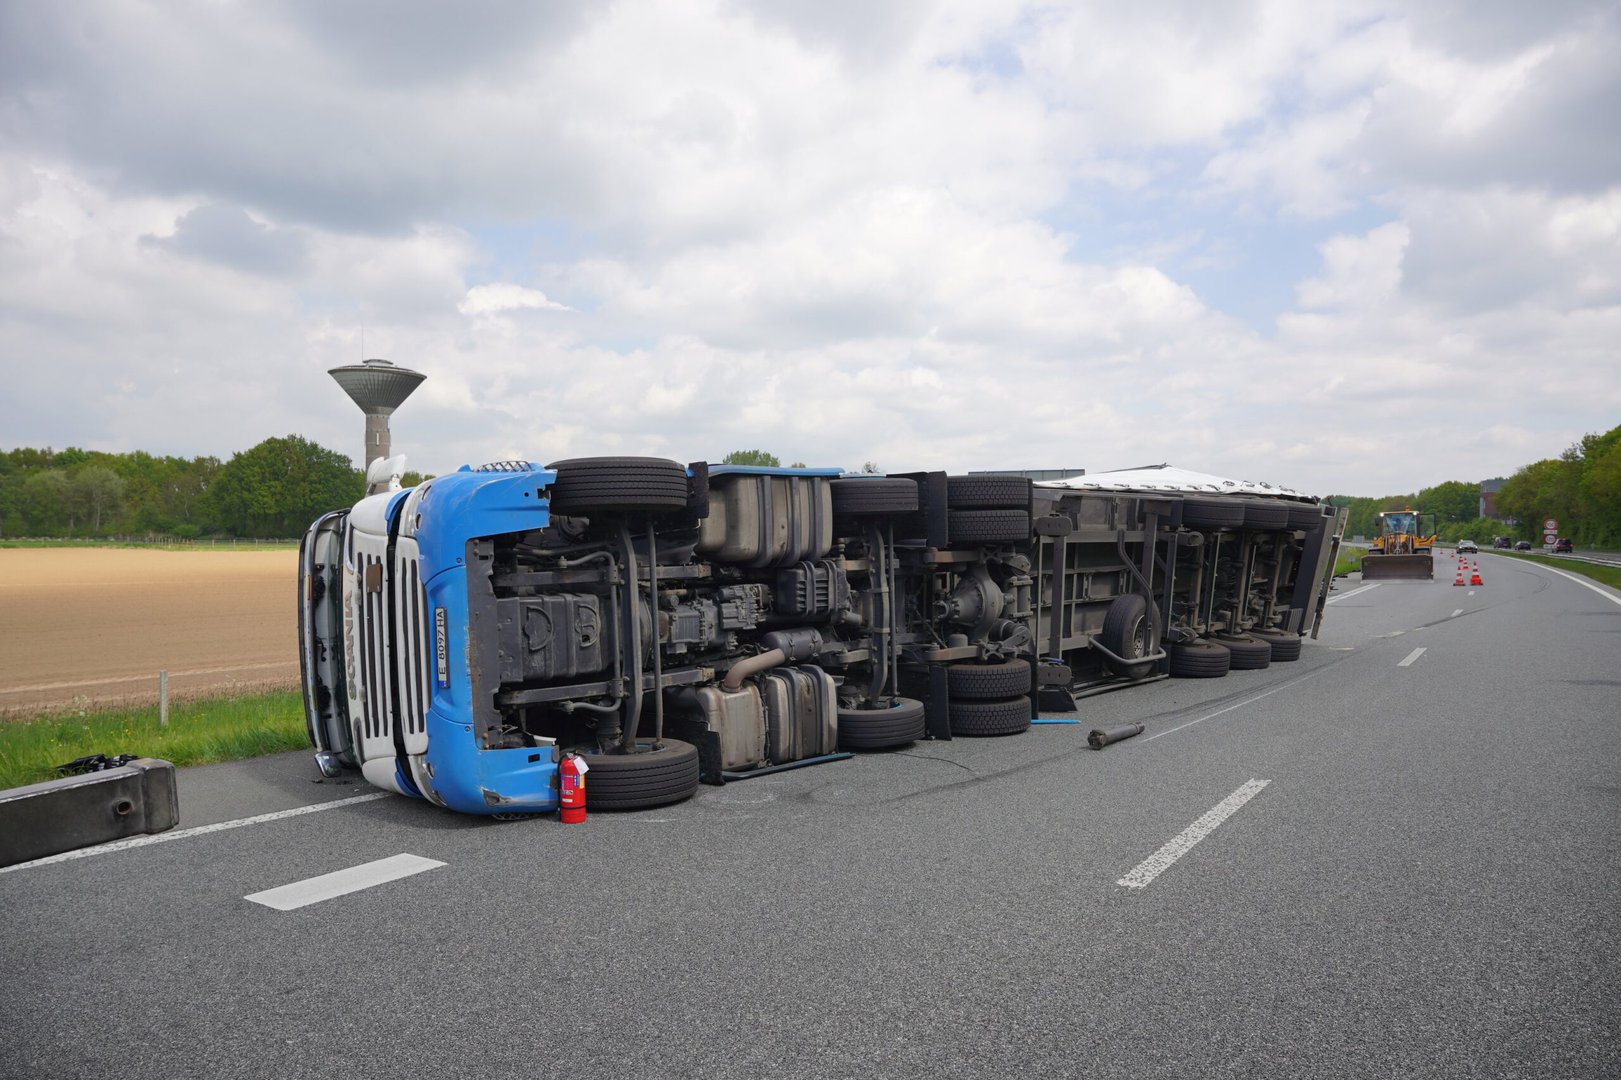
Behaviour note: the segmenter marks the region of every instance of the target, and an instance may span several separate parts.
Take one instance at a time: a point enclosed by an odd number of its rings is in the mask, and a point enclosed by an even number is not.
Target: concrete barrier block
[[[175,769],[168,761],[141,758],[118,767],[0,791],[0,866],[7,866],[131,836],[163,832],[178,824],[178,806]]]

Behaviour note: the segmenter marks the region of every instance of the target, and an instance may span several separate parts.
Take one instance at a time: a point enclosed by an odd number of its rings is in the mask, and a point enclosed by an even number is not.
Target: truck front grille
[[[362,729],[365,755],[371,757],[395,753],[395,724],[398,719],[406,754],[421,754],[427,749],[425,714],[429,703],[428,672],[431,644],[417,545],[406,538],[397,542],[392,568],[383,551],[356,550],[359,603],[357,626],[358,673],[363,689]]]
[[[396,655],[399,696],[399,711],[409,753],[425,752],[425,716],[429,701],[428,669],[431,645],[424,591],[420,575],[420,562],[415,544],[403,540],[397,545],[395,572],[392,576],[398,647]],[[420,741],[424,744],[421,749],[413,749],[413,744]]]

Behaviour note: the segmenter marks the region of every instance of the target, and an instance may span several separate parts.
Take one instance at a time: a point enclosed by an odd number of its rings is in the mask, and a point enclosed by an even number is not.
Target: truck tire
[[[1321,510],[1319,506],[1311,504],[1290,503],[1289,508],[1289,517],[1288,528],[1292,530],[1310,530],[1316,528],[1322,520]]]
[[[1249,634],[1230,636],[1217,636],[1216,641],[1231,653],[1231,670],[1260,670],[1269,666],[1271,659],[1271,645]]]
[[[1256,499],[1244,501],[1244,527],[1250,529],[1277,530],[1287,528],[1290,520],[1290,511],[1286,504]]]
[[[947,476],[948,507],[955,510],[984,509],[1028,509],[1031,501],[1032,482],[1028,478],[1016,476]]]
[[[1193,641],[1173,644],[1169,651],[1169,672],[1173,677],[1188,678],[1213,678],[1225,676],[1231,665],[1231,653],[1224,646],[1205,639],[1197,639]]]
[[[1157,651],[1146,600],[1138,593],[1126,593],[1118,596],[1110,603],[1099,638],[1105,648],[1127,660],[1149,655]],[[1132,679],[1140,679],[1151,673],[1156,661],[1127,664],[1119,664],[1106,658],[1105,665],[1117,675]]]
[[[981,700],[1007,699],[1016,695],[1029,693],[1031,686],[1031,671],[1029,662],[1022,658],[992,663],[961,663],[947,666],[948,691],[950,699]]]
[[[666,511],[683,509],[688,503],[688,482],[685,466],[667,459],[640,457],[599,457],[561,460],[546,466],[559,474],[550,491],[551,508],[555,513],[588,515],[599,511]]]
[[[1298,661],[1302,651],[1302,635],[1276,630],[1252,630],[1250,635],[1270,645],[1272,662],[1283,662]]]
[[[592,753],[584,755],[589,768],[586,779],[587,810],[635,809],[659,806],[681,801],[689,797],[697,790],[699,782],[699,758],[697,748],[684,741],[665,738],[661,749],[652,749],[652,740],[639,740],[637,746],[647,752],[632,754],[612,754]]]
[[[982,544],[1025,543],[1030,539],[1030,517],[1027,510],[998,509],[955,511],[948,512],[948,541],[952,546]]]
[[[903,512],[915,512],[918,508],[918,490],[915,480],[903,478],[874,477],[837,479],[830,482],[832,509],[836,515],[859,516]]]
[[[926,733],[925,709],[922,702],[908,698],[895,698],[894,705],[886,709],[841,709],[838,713],[838,744],[843,749],[881,749],[908,744],[923,738]]]
[[[1182,501],[1182,524],[1189,529],[1202,529],[1240,527],[1244,522],[1244,505],[1234,500],[1185,496]]]
[[[1032,717],[1031,699],[1026,695],[1008,700],[1000,701],[952,701],[949,707],[950,730],[953,736],[1001,736],[1022,733],[1029,728]]]

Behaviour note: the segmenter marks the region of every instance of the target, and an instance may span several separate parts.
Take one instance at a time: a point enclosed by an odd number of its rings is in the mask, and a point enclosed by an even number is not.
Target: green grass
[[[1583,576],[1616,588],[1621,588],[1621,567],[1600,565],[1573,560],[1563,560],[1535,554],[1519,553],[1498,549],[1491,553],[1541,564]]]
[[[300,692],[283,691],[242,697],[171,703],[168,727],[159,727],[157,706],[73,715],[45,715],[30,720],[0,721],[0,789],[48,780],[60,775],[55,766],[92,753],[123,754],[158,758],[183,766],[228,761],[309,747]]]

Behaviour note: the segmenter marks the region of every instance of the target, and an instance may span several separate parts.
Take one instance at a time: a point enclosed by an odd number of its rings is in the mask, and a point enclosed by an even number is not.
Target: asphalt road
[[[1341,582],[1322,635],[1297,662],[1214,680],[1168,680],[1084,701],[1085,726],[1040,726],[1017,738],[939,742],[714,788],[679,806],[631,815],[594,814],[584,826],[465,819],[393,796],[349,803],[365,785],[320,783],[305,754],[183,773],[183,829],[335,800],[326,810],[0,874],[0,1074],[9,1077],[1007,1077],[1617,1077],[1621,1060],[1621,596],[1518,561],[1482,554],[1483,587],[1455,588],[1444,556],[1434,584]],[[405,853],[444,865],[286,912],[245,900],[248,895]],[[1141,719],[1146,735],[1098,753],[1085,748],[1090,726]]]

